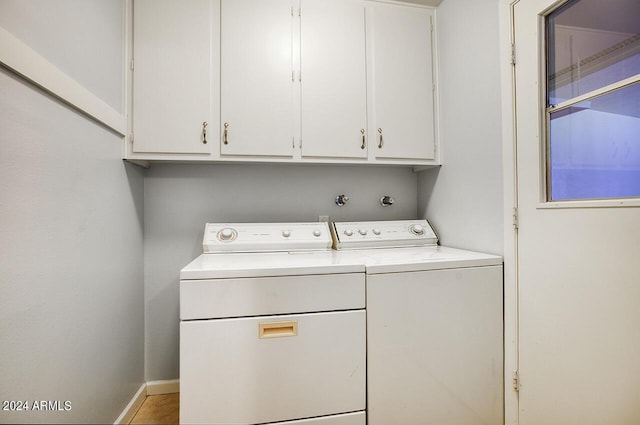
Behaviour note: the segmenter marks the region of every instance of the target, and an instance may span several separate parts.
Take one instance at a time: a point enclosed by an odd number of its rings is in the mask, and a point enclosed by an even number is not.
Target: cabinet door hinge
[[[133,131],[130,135],[130,143],[133,144],[134,142],[134,135]]]
[[[515,43],[512,43],[511,46],[511,65],[515,65],[516,63],[516,50]]]
[[[135,60],[131,59],[130,64],[130,68],[133,72],[134,68],[134,61]]]
[[[514,229],[518,229],[519,227],[519,212],[517,207],[514,207],[512,210],[512,222]]]
[[[430,16],[430,31],[433,35],[434,29],[433,16]]]
[[[519,392],[520,386],[520,381],[519,372],[518,370],[514,370],[512,374],[512,379],[513,387],[516,392]]]
[[[294,10],[293,5],[290,9],[291,13],[291,16],[294,16]]]

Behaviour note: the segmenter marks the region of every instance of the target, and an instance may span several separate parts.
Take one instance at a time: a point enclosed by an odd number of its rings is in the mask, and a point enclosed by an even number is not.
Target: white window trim
[[[574,105],[623,88],[634,84],[640,82],[640,73],[633,76],[608,85],[584,94],[554,105],[547,107],[547,113],[553,113],[565,109]]]

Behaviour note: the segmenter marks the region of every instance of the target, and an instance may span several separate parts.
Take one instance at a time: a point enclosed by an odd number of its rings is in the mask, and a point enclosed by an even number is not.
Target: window
[[[570,0],[546,17],[546,110],[547,136],[547,201],[640,197],[640,2],[636,0]]]

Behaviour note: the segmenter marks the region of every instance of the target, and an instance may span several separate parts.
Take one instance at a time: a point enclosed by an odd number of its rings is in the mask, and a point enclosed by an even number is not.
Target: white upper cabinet
[[[133,160],[228,161],[404,164],[409,165],[436,165],[439,161],[437,146],[433,27],[434,9],[397,2],[357,0],[133,0],[132,56],[133,60],[131,137],[127,142],[126,157]]]
[[[433,68],[432,33],[433,10],[419,7],[373,2],[367,2],[369,86],[369,131],[371,148],[376,158],[423,160],[435,160],[435,135],[434,92],[435,88]]]
[[[365,17],[364,2],[356,0],[300,0],[301,102],[301,157],[367,158],[367,137],[366,130],[366,70],[365,47]]]
[[[293,153],[293,21],[292,14],[294,3],[290,0],[221,0],[221,120],[220,155],[281,156],[291,157]]]
[[[134,62],[133,81],[133,142],[130,153],[168,153],[195,154],[206,159],[213,149],[217,149],[219,118],[214,96],[218,86],[218,50],[212,36],[218,17],[217,1],[203,0],[178,1],[174,0],[135,0],[133,4],[133,58]]]

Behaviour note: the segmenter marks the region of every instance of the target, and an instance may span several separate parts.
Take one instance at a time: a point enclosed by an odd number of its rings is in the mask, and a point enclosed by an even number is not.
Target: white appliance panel
[[[492,266],[444,270],[368,275],[367,280],[368,425],[402,424],[407,425],[441,424],[469,425],[503,423],[502,280],[502,266]]]
[[[203,241],[203,253],[222,252],[252,252],[275,251],[324,250],[330,249],[332,241],[327,222],[316,222],[312,223],[206,223]]]
[[[365,308],[365,277],[363,273],[350,273],[346,274],[268,277],[233,279],[195,280],[182,281],[180,291],[180,312],[181,320],[202,319],[248,316],[358,309]]]
[[[357,311],[194,321],[182,321],[180,325],[181,391],[180,423],[253,424],[352,412],[365,409],[365,375],[366,371],[365,334],[365,311]],[[292,324],[279,335],[277,329],[266,338],[259,338],[261,324],[295,323],[295,335],[287,336],[294,333]]]
[[[358,222],[336,222],[331,226],[331,230],[334,242],[333,247],[338,250],[345,249],[384,248],[406,246],[415,246],[436,245],[438,241],[437,236],[427,220],[403,220],[401,221],[380,221]]]

